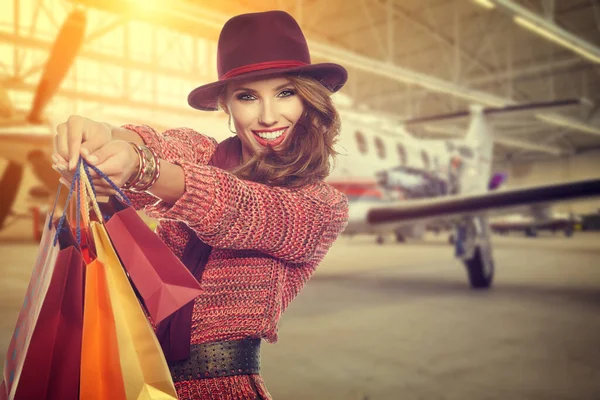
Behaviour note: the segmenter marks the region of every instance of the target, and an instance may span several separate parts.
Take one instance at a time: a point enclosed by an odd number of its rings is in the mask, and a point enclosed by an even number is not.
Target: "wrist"
[[[124,189],[130,189],[138,183],[141,176],[144,165],[142,155],[138,147],[133,142],[129,142],[128,152],[130,152],[130,156],[133,162],[130,168],[128,168],[126,175],[128,177],[126,181],[122,187]]]
[[[131,182],[136,178],[139,173],[141,166],[140,157],[136,147],[134,143],[128,143],[130,144],[129,149],[129,151],[131,155],[131,159],[134,160],[133,164],[129,170],[127,182]]]
[[[144,192],[149,190],[157,181],[160,175],[160,160],[154,151],[150,147],[130,142],[130,149],[136,153],[136,156],[132,158],[138,162],[133,161],[136,167],[132,167],[132,172],[122,188],[131,190],[135,192]]]

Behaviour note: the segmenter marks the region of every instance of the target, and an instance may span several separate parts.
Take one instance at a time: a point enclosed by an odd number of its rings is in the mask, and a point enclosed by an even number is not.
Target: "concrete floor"
[[[600,399],[600,235],[581,233],[570,239],[548,236],[531,239],[516,237],[495,237],[496,281],[492,291],[476,292],[469,290],[462,265],[451,258],[452,249],[439,237],[420,243],[373,245],[373,237],[340,238],[307,287],[292,304],[281,320],[279,343],[263,347],[262,359],[264,379],[274,398],[284,400],[307,399],[545,399]],[[0,244],[0,264],[3,269],[0,281],[0,355],[5,354],[23,298],[36,252],[35,244]]]

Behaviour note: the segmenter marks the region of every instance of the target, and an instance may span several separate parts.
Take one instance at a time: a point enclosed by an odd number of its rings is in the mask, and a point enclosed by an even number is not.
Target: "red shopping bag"
[[[0,397],[11,399],[74,399],[78,397],[82,326],[83,322],[83,300],[84,266],[79,248],[69,229],[61,229],[58,235],[58,241],[54,243],[56,228],[47,221],[32,276],[10,345],[5,360],[3,390]]]
[[[116,196],[112,196],[107,204],[101,205],[102,211],[110,217],[105,226],[114,247],[134,286],[143,300],[145,307],[155,323],[157,324],[192,300],[200,294],[200,287],[198,282],[185,266],[147,225],[134,209],[121,201]]]

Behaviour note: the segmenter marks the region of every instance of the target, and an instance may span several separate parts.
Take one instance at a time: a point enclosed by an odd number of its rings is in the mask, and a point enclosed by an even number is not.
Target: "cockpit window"
[[[404,148],[403,144],[399,143],[398,145],[397,143],[397,151],[400,163],[401,166],[405,166],[407,163],[407,155],[405,147]]]
[[[386,151],[385,146],[381,138],[377,137],[375,139],[375,145],[377,153],[380,159],[384,159],[386,155]]]
[[[361,154],[364,155],[367,153],[368,149],[366,140],[363,133],[359,131],[356,131],[355,136],[357,144],[358,149]]]

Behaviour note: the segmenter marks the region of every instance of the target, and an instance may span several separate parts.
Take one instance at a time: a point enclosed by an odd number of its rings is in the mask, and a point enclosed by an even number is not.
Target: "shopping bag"
[[[104,399],[119,400],[126,399],[125,390],[119,356],[114,316],[109,296],[104,264],[96,259],[86,266],[86,275],[81,359],[80,386],[80,400],[100,400]]]
[[[105,223],[106,229],[114,247],[142,300],[154,323],[157,324],[195,298],[200,294],[200,286],[198,281],[157,235],[151,230],[134,209],[126,204],[115,196],[111,196],[108,203],[102,207],[105,218],[109,215],[109,220]]]
[[[76,399],[78,394],[78,381],[72,377],[79,375],[83,314],[82,305],[83,299],[84,267],[78,245],[69,229],[59,229],[56,235],[56,225],[50,223],[52,214],[47,218],[36,261],[21,311],[6,356],[1,398],[10,399]]]
[[[169,369],[156,336],[140,304],[112,245],[104,226],[99,223],[91,222],[91,229],[97,254],[97,259],[105,268],[107,286],[115,324],[119,357],[123,382],[127,399],[178,399]]]

